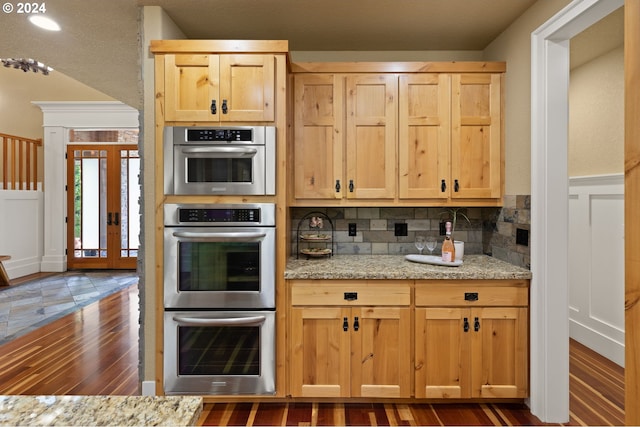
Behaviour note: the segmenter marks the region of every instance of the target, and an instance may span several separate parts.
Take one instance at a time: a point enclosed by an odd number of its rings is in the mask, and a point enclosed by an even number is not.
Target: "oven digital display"
[[[181,223],[206,222],[219,222],[221,223],[230,222],[260,223],[260,209],[227,209],[205,208],[181,208],[179,211],[179,220]]]
[[[211,128],[207,129],[193,128],[188,128],[186,142],[220,141],[225,142],[235,142],[233,141],[249,142],[253,141],[253,134],[252,130],[246,129],[223,129]]]

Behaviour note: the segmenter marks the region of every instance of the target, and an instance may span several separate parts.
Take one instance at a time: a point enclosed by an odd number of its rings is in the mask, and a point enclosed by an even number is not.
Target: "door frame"
[[[65,156],[69,128],[79,129],[83,128],[88,129],[96,128],[105,129],[140,129],[139,118],[139,111],[119,101],[91,101],[81,102],[51,101],[34,101],[33,104],[38,106],[43,112],[43,120],[44,136],[43,140],[45,169],[44,170],[44,248],[39,271],[48,272],[63,272],[67,270],[67,233],[65,220],[66,216],[66,161]],[[141,136],[138,145],[141,149],[143,140]]]
[[[531,34],[531,268],[532,272],[531,293],[531,328],[530,408],[532,413],[545,422],[560,423],[569,421],[569,314],[568,279],[568,107],[570,39],[625,4],[623,0],[574,0]]]

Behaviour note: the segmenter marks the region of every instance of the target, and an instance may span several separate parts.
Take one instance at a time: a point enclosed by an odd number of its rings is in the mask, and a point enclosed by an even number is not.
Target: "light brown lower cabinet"
[[[395,281],[372,280],[368,281],[290,280],[289,341],[289,391],[292,397],[344,398],[348,397],[453,399],[502,398],[523,398],[528,396],[528,281]]]
[[[525,283],[518,283],[516,287],[494,286],[471,286],[459,284],[416,287],[415,332],[415,398],[522,398],[528,396],[528,289]],[[437,306],[444,303],[450,306]]]
[[[311,283],[293,284],[292,289],[292,307],[290,313],[291,341],[290,364],[291,394],[295,397],[369,397],[396,398],[411,397],[411,327],[410,290],[408,285],[398,284],[371,285],[358,281],[358,283],[325,283],[317,286]],[[398,301],[405,306],[389,306]]]

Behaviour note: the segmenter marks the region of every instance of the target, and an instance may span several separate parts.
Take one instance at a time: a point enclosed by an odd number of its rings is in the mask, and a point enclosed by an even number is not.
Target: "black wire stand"
[[[334,252],[335,240],[335,228],[331,219],[324,213],[318,211],[314,211],[307,214],[301,218],[297,225],[296,248],[296,257],[299,258],[301,253],[309,259],[323,257],[332,256]],[[326,228],[327,224],[330,228],[330,234]],[[305,248],[301,248],[301,243],[305,245]],[[312,224],[316,224],[315,228]],[[305,235],[310,237],[305,238]]]

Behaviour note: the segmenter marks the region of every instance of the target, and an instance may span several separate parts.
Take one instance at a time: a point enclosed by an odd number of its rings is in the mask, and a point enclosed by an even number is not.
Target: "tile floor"
[[[112,293],[138,283],[138,277],[135,271],[109,270],[105,271],[71,271],[47,277],[0,289],[0,345],[102,298]]]

